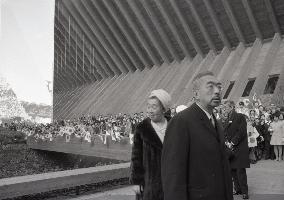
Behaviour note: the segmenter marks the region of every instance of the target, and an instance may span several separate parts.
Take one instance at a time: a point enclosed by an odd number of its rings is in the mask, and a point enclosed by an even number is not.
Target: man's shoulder
[[[174,118],[179,119],[183,119],[183,118],[187,119],[192,116],[194,116],[194,115],[196,112],[193,106],[193,105],[180,112],[175,115]]]
[[[176,127],[185,126],[190,126],[188,125],[192,123],[191,122],[196,120],[197,113],[195,109],[191,106],[178,113],[169,121],[169,125],[172,126],[178,126]]]

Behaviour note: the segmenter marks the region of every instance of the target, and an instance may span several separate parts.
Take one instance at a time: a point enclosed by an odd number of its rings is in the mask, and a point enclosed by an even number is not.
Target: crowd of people
[[[284,133],[284,107],[274,105],[274,104],[267,106],[262,105],[260,101],[248,102],[246,103],[241,100],[236,108],[236,112],[243,114],[246,118],[247,123],[248,145],[250,149],[250,153],[249,155],[251,163],[254,164],[259,160],[264,159],[274,159],[277,161],[283,160]],[[222,111],[222,104],[217,108],[215,110],[216,115],[224,124],[227,118]]]
[[[39,124],[27,122],[15,122],[1,124],[1,126],[13,130],[22,131],[28,136],[33,136],[38,139],[50,139],[50,140],[58,135],[63,135],[68,132],[84,138],[88,132],[91,135],[110,135],[114,141],[122,137],[131,137],[132,139],[136,125],[142,121],[147,116],[142,112],[131,115],[120,113],[116,115],[80,116],[82,117],[71,120],[57,120],[52,123],[46,124]],[[236,108],[236,112],[243,114],[246,118],[247,122],[248,144],[250,148],[250,162],[254,165],[258,160],[265,159],[273,159],[278,161],[283,160],[284,132],[284,107],[278,106],[272,104],[266,107],[261,104],[260,100],[251,102],[240,100]],[[223,105],[221,102],[220,106],[213,109],[216,118],[224,124],[228,118],[223,110]],[[169,116],[172,117],[187,107],[183,105],[170,108]]]
[[[123,137],[132,137],[135,126],[145,118],[143,112],[135,113],[131,116],[126,114],[109,115],[103,116],[104,115],[93,116],[82,116],[78,118],[70,120],[57,120],[52,123],[44,124],[38,124],[25,121],[12,121],[9,123],[2,123],[1,126],[8,129],[16,131],[20,131],[25,133],[27,137],[33,137],[36,139],[45,140],[49,140],[51,141],[58,136],[69,136],[73,134],[78,137],[85,138],[88,142],[95,135],[108,135],[115,141],[119,141]]]

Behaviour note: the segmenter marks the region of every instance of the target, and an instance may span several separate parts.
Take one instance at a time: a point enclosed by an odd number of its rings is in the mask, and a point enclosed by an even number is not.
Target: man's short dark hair
[[[205,76],[214,76],[214,73],[210,71],[204,71],[199,73],[193,78],[193,82]]]
[[[214,76],[214,73],[210,71],[204,71],[199,73],[193,78],[192,82],[194,95],[199,89],[200,85],[198,80],[205,76]]]

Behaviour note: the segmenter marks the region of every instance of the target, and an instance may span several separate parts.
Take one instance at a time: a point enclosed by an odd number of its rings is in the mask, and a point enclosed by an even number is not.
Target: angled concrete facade
[[[224,86],[224,95],[230,87],[230,93],[225,97],[236,101],[242,98],[250,98],[255,94],[266,103],[284,104],[283,96],[284,86],[284,42],[282,35],[284,28],[284,1],[280,0],[235,0],[229,1],[223,0],[80,0],[56,0],[54,37],[55,41],[54,60],[54,119],[69,119],[85,114],[131,113],[143,110],[145,105],[145,100],[151,90],[162,87],[171,93],[174,105],[187,104],[192,100],[191,83],[193,76],[201,71],[208,70],[212,71],[221,79]]]

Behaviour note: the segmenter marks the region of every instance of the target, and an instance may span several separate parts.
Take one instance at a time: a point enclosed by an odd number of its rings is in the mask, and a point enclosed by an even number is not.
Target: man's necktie
[[[211,124],[212,124],[214,128],[216,128],[214,118],[213,120],[213,116],[210,117]]]
[[[216,131],[216,133],[215,131],[217,139],[220,143],[220,141],[217,128],[216,127],[216,122],[214,118],[213,117],[212,115],[210,119],[211,123]]]

